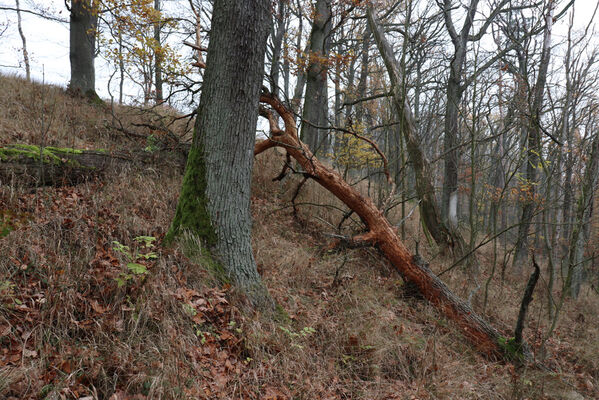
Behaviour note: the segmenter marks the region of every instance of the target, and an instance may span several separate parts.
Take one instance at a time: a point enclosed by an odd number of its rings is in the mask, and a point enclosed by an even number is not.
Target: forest
[[[11,400],[267,399],[599,399],[599,1],[575,0],[0,0],[0,281],[0,398]]]

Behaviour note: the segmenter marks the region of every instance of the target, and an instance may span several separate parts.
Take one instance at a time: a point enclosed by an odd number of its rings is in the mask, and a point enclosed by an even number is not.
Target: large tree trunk
[[[176,213],[167,238],[171,239],[184,231],[197,235],[208,245],[214,248],[219,261],[234,284],[247,295],[254,306],[264,309],[273,309],[273,303],[258,274],[251,246],[250,186],[259,94],[262,81],[267,37],[269,32],[270,0],[241,1],[235,0],[221,0],[214,3],[206,67],[194,135]]]
[[[457,33],[453,25],[451,0],[445,0],[443,10],[446,27],[450,35],[454,49],[454,53],[450,63],[450,73],[447,85],[444,133],[444,149],[445,159],[444,182],[442,196],[442,211],[443,219],[448,222],[452,229],[457,229],[458,221],[457,207],[458,203],[458,177],[459,151],[458,146],[459,142],[458,129],[459,106],[465,87],[462,83],[462,73],[466,56],[468,40],[478,5],[478,0],[471,0],[461,31]]]
[[[327,167],[314,157],[307,145],[301,142],[298,138],[294,115],[276,98],[268,93],[263,93],[261,101],[270,105],[283,119],[285,126],[285,131],[278,129],[275,116],[268,110],[262,109],[261,114],[269,119],[272,137],[257,143],[254,152],[259,154],[269,148],[277,146],[282,147],[302,166],[306,174],[332,193],[357,214],[369,229],[367,233],[354,238],[354,242],[377,245],[402,276],[417,286],[422,294],[426,298],[444,314],[459,325],[464,335],[485,355],[492,358],[502,357],[506,355],[506,340],[496,330],[480,317],[464,302],[454,295],[444,283],[423,263],[416,261],[399,238],[395,228],[388,221],[370,198],[364,197],[351,186],[335,171]]]
[[[317,0],[315,7],[309,46],[309,63],[307,72],[306,89],[302,116],[301,133],[302,140],[306,142],[312,151],[317,152],[320,141],[327,132],[318,128],[328,125],[327,114],[328,110],[327,103],[327,72],[326,59],[329,53],[329,38],[331,31],[332,21],[331,0]]]
[[[97,13],[95,1],[89,0],[73,0],[71,4],[70,21],[70,52],[71,80],[69,86],[73,91],[79,91],[83,94],[92,96],[96,96],[95,87],[95,71],[94,66],[97,18]]]

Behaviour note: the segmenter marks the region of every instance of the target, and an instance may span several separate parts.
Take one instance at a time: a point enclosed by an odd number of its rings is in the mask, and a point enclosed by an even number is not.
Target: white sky
[[[47,20],[30,14],[22,13],[23,25],[23,30],[26,37],[30,60],[32,78],[37,81],[42,81],[66,87],[70,77],[68,24],[63,24]],[[8,29],[0,39],[0,72],[6,74],[18,74],[24,77],[24,67],[22,63],[21,40],[17,30],[17,17],[15,12],[7,11],[0,11],[0,25],[8,25]],[[575,26],[580,27],[586,26],[596,5],[599,0],[575,0]],[[99,56],[96,60],[96,88],[99,95],[104,98],[109,98],[108,92],[106,88],[110,70]],[[68,12],[65,7],[63,0],[36,0],[36,3],[60,12],[60,16],[68,20]],[[558,43],[565,35],[567,31],[567,18],[563,18],[555,26],[554,30],[555,39],[554,43]],[[0,0],[0,6],[11,7],[16,6],[14,0]],[[27,0],[21,0],[22,9],[30,8]],[[137,91],[133,88],[128,88],[129,95],[136,95]],[[595,22],[599,19],[596,15]]]
[[[21,13],[22,19],[23,32],[26,38],[31,70],[31,75],[33,80],[66,87],[70,79],[69,42],[69,24],[52,21],[26,13]],[[25,76],[25,71],[22,53],[22,42],[17,29],[17,14],[13,11],[0,11],[0,33],[7,24],[8,28],[0,38],[0,73]],[[107,88],[109,78],[113,68],[100,56],[95,59],[96,85],[96,91],[101,97],[106,99],[110,98]],[[64,4],[64,0],[21,0],[21,9],[29,9],[37,11],[28,4],[32,2],[46,9],[55,10],[52,14],[68,21],[69,13]],[[141,98],[141,89],[129,83],[125,88],[125,95],[138,100]],[[15,0],[0,0],[0,7],[8,7],[15,8]],[[118,99],[118,78],[112,81],[112,95]],[[180,47],[181,43],[177,43],[176,47]]]

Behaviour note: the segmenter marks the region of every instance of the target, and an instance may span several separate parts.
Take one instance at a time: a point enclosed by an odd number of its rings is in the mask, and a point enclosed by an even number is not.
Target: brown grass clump
[[[0,194],[0,398],[19,399],[557,399],[576,393],[584,398],[599,398],[598,297],[593,291],[584,292],[578,301],[567,301],[554,335],[546,341],[546,364],[556,372],[521,368],[482,359],[441,315],[407,289],[403,281],[374,248],[349,249],[331,248],[328,233],[335,233],[346,207],[311,181],[296,196],[297,214],[289,204],[302,177],[295,175],[273,182],[284,162],[283,155],[272,150],[255,160],[252,208],[254,219],[253,243],[257,264],[269,290],[289,316],[276,320],[237,310],[238,297],[232,288],[219,286],[202,254],[201,243],[189,236],[167,249],[160,243],[174,213],[181,179],[180,170],[139,168],[75,186],[37,189],[1,186]],[[39,106],[39,92],[43,90],[56,120],[46,137],[49,145],[116,149],[127,143],[145,147],[144,138],[133,138],[102,124],[111,118],[103,109],[65,96],[60,89],[36,86],[2,77],[16,99],[3,105],[0,127],[3,143],[37,143],[39,118],[24,119]],[[513,328],[526,278],[507,273],[502,281],[499,265],[490,282],[487,305],[483,311],[484,285],[492,270],[493,250],[488,245],[478,253],[479,270],[475,273],[460,265],[443,276],[452,289],[467,299],[508,337]],[[439,273],[453,263],[428,244],[420,228],[417,209],[406,223],[406,244],[431,262],[431,268]],[[531,307],[525,334],[537,353],[547,327],[545,283],[541,281]],[[350,235],[361,231],[359,219],[346,220],[340,233]],[[145,247],[143,236],[156,238],[155,247]],[[390,215],[396,221],[402,219],[397,208]],[[366,194],[368,187],[360,182],[359,188]],[[146,129],[126,124],[125,129]]]

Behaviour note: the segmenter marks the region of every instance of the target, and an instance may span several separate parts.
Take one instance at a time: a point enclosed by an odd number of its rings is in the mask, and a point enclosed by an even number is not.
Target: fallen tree
[[[314,180],[337,197],[359,216],[366,225],[369,232],[352,238],[353,242],[377,246],[405,280],[415,285],[424,297],[440,311],[460,327],[465,337],[483,354],[492,359],[518,359],[529,358],[528,352],[512,347],[513,339],[506,339],[491,325],[473,311],[471,307],[454,294],[428,267],[425,263],[415,260],[400,239],[395,228],[390,223],[370,198],[363,196],[351,186],[335,171],[322,164],[311,152],[307,145],[299,140],[294,113],[264,88],[260,100],[272,108],[260,107],[260,115],[268,119],[270,127],[270,137],[255,144],[254,154],[258,155],[272,147],[281,147],[302,166],[305,176]],[[275,112],[283,119],[284,129],[279,128]]]
[[[22,186],[45,185],[75,184],[110,170],[120,170],[134,166],[150,164],[154,166],[174,165],[183,168],[189,147],[182,147],[176,152],[170,152],[165,149],[156,149],[151,151],[111,152],[104,150],[86,150],[69,148],[49,147],[42,147],[24,144],[14,144],[0,147],[0,184],[17,183]]]

